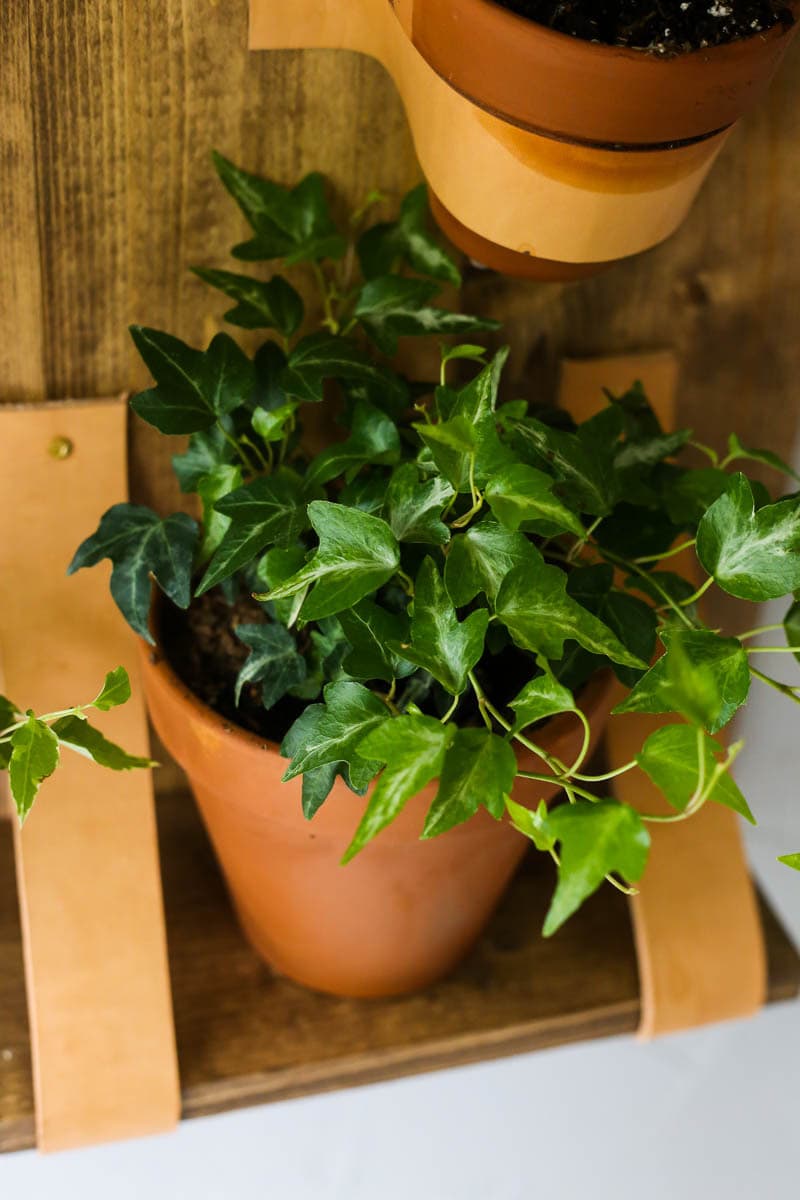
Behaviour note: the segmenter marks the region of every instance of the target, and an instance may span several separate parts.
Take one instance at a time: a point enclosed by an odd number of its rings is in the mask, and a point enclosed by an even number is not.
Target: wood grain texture
[[[449,979],[418,995],[393,1000],[351,1001],[316,994],[273,975],[248,946],[238,928],[208,841],[189,795],[184,792],[162,796],[159,806],[159,829],[184,1118],[605,1036],[635,1032],[639,1018],[639,985],[626,898],[604,887],[549,941],[539,933],[553,884],[551,865],[536,855],[527,860],[475,951]],[[10,831],[0,826],[0,1150],[22,1149],[33,1143],[33,1107],[19,928],[16,913]],[[769,959],[769,1000],[795,997],[800,987],[800,959],[767,907],[761,904]]]

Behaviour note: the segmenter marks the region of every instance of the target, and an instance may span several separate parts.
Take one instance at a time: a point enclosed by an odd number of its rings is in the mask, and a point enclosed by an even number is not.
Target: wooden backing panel
[[[640,1037],[648,1037],[706,1023],[753,1014],[764,1002],[766,990],[766,958],[754,889],[749,876],[736,814],[717,805],[710,805],[686,823],[649,826],[653,846],[638,895],[631,900],[641,987]],[[560,403],[581,421],[602,406],[602,387],[621,394],[636,380],[641,380],[665,429],[675,428],[677,359],[668,352],[564,362],[560,388]],[[610,769],[630,761],[650,734],[663,725],[666,718],[638,713],[610,719],[605,738]],[[643,812],[669,811],[658,789],[638,772],[618,777],[611,786],[618,797]],[[692,571],[693,557],[685,569]]]
[[[53,1150],[168,1129],[178,1119],[179,1094],[150,772],[105,772],[83,757],[65,750],[57,773],[47,781],[22,831],[14,824],[31,1030],[39,1147]],[[99,567],[68,579],[65,569],[79,541],[94,529],[102,511],[125,496],[125,403],[116,401],[0,408],[0,507],[24,518],[10,522],[0,545],[0,659],[5,689],[14,702],[44,713],[89,700],[98,691],[106,671],[122,663],[136,682],[135,644],[108,594],[108,571]],[[92,714],[92,722],[133,753],[147,754],[146,722],[140,691],[128,704],[108,714]],[[68,438],[74,448],[68,459],[55,459],[47,450],[54,437]]]
[[[11,2],[0,9],[0,214],[0,387],[0,394],[7,400],[31,400],[45,394],[42,336],[42,291],[36,173],[36,155],[32,106],[28,21],[25,5]]]

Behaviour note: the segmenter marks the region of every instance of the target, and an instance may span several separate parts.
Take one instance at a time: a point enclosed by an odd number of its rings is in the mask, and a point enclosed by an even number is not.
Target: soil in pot
[[[766,31],[778,23],[793,24],[792,14],[782,0],[660,0],[656,3],[651,0],[494,0],[500,5],[551,29],[585,40],[670,55],[719,45]]]

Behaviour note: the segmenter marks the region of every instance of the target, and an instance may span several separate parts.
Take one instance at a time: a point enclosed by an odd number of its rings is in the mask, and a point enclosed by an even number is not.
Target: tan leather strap
[[[631,905],[641,984],[641,1017],[639,1035],[644,1038],[755,1012],[764,1002],[766,991],[766,954],[753,886],[747,869],[737,816],[727,809],[710,803],[692,819],[674,824],[650,826],[652,848],[646,873]],[[559,402],[581,421],[603,405],[602,387],[620,394],[638,378],[644,384],[654,408],[665,427],[675,427],[677,363],[670,351],[659,353],[563,362]],[[664,724],[666,718],[644,714],[612,718],[605,737],[609,769],[628,763],[650,732]],[[642,811],[667,810],[662,796],[640,771],[620,776],[613,784],[616,796]]]
[[[179,1117],[179,1092],[150,771],[111,773],[66,750],[59,770],[44,786],[23,830],[15,838],[33,1055],[38,1145],[53,1150],[157,1132],[172,1127]],[[141,691],[137,685],[134,640],[109,598],[107,564],[68,578],[65,569],[78,543],[93,530],[104,509],[126,498],[126,404],[120,400],[0,407],[0,508],[5,515],[0,551],[0,655],[6,692],[15,703],[46,712],[92,699],[108,670],[122,663],[131,675],[135,694],[126,706],[91,718],[107,735],[133,753],[147,753],[147,731]],[[56,438],[68,457],[54,457]]]

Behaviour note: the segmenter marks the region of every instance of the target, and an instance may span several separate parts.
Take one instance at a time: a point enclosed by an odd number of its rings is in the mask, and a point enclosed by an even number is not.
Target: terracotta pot
[[[428,842],[419,839],[424,817],[436,791],[433,783],[410,800],[401,815],[346,867],[339,864],[367,803],[338,780],[328,799],[310,823],[301,814],[301,779],[281,783],[286,764],[277,746],[227,722],[199,700],[176,676],[160,650],[141,644],[143,683],[152,721],[168,750],[185,770],[224,873],[242,928],[257,952],[280,973],[310,987],[339,995],[368,998],[418,990],[447,973],[476,941],[529,845],[506,821],[496,823],[483,809],[472,820]],[[581,736],[574,716],[553,719],[537,736],[550,752],[570,761],[580,748]],[[608,711],[610,680],[602,676],[588,686],[581,700],[598,737]],[[556,794],[552,787],[521,780],[513,796],[531,806]]]
[[[329,46],[360,50],[379,59],[392,74],[405,104],[420,162],[436,199],[436,210],[447,235],[469,255],[502,272],[544,279],[576,278],[659,243],[680,225],[734,123],[763,94],[797,28],[779,24],[768,32],[722,46],[669,58],[581,41],[536,24],[486,0],[295,0],[290,6],[273,0],[251,0],[251,47],[258,48]],[[800,14],[800,0],[790,0],[786,9]]]

